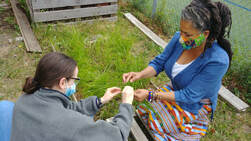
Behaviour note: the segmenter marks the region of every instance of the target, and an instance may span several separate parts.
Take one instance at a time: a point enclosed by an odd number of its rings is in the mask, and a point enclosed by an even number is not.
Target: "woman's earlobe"
[[[209,38],[208,37],[210,33],[210,32],[211,31],[208,30],[204,31],[205,38]]]

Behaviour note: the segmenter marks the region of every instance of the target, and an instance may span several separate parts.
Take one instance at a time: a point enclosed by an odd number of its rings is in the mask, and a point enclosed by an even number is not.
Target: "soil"
[[[23,42],[21,41],[16,41],[16,38],[22,36],[19,32],[15,27],[18,27],[16,23],[14,15],[10,7],[8,8],[2,8],[1,7],[0,14],[0,69],[0,100],[4,100],[2,99],[9,100],[15,102],[19,96],[20,95],[22,94],[22,86],[26,77],[31,75],[34,71],[35,65],[37,61],[36,57],[34,57],[34,55],[27,53]],[[2,0],[1,2],[0,0],[0,5],[3,4]]]

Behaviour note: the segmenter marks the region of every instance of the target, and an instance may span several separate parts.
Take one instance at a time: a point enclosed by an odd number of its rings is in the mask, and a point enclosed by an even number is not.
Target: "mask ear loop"
[[[72,97],[77,104],[78,102],[75,96],[75,94],[72,94]],[[76,85],[75,82],[74,85]],[[75,86],[76,87],[76,86]]]
[[[75,94],[72,94],[72,97],[76,103],[78,103],[77,98],[76,100]],[[66,84],[68,88],[68,83],[66,79]]]
[[[72,96],[75,102],[78,103],[77,98],[76,100],[75,94],[72,94]]]

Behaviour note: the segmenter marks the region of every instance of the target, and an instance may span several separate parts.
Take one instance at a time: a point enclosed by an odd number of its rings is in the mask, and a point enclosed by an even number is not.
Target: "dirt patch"
[[[2,99],[9,100],[15,102],[16,100],[22,92],[22,86],[26,77],[28,76],[32,76],[34,72],[35,68],[35,65],[38,59],[36,59],[38,55],[28,54],[25,49],[24,43],[22,41],[20,42],[16,42],[15,39],[16,37],[20,37],[21,35],[17,29],[14,27],[17,26],[15,19],[11,9],[7,9],[5,10],[1,10],[0,17],[0,69],[1,67],[0,76],[0,100],[4,100]],[[9,41],[12,40],[12,42]]]

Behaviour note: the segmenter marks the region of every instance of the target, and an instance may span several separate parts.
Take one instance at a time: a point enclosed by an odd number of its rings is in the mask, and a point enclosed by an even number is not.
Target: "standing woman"
[[[110,123],[103,121],[104,120],[93,121],[93,116],[98,112],[102,105],[110,101],[113,97],[121,92],[120,88],[112,87],[114,88],[109,88],[101,99],[97,98],[97,96],[91,96],[77,103],[71,101],[69,97],[76,92],[76,86],[80,78],[78,78],[78,68],[76,63],[72,58],[60,53],[50,53],[46,55],[39,61],[34,78],[27,78],[23,90],[26,93],[20,97],[15,104],[13,114],[13,121],[12,126],[11,141],[100,141],[126,141],[128,137],[133,117],[132,104],[134,92],[133,88],[128,86],[123,89],[122,103],[119,108],[119,112]]]
[[[181,14],[180,31],[175,34],[163,52],[150,62],[148,67],[140,72],[131,72],[123,74],[123,81],[126,82],[130,81],[131,82],[141,79],[156,76],[161,72],[164,71],[171,80],[172,86],[166,86],[154,92],[143,89],[139,89],[135,91],[135,99],[139,101],[146,99],[149,101],[154,101],[149,105],[141,105],[138,107],[138,111],[142,117],[148,124],[153,133],[156,140],[186,140],[191,139],[198,140],[206,134],[208,123],[207,115],[211,112],[211,119],[216,108],[218,93],[221,86],[221,82],[224,75],[227,71],[231,62],[232,56],[231,46],[229,41],[224,37],[229,36],[232,21],[230,9],[224,4],[220,2],[213,2],[210,0],[193,0],[190,4],[183,9]]]

